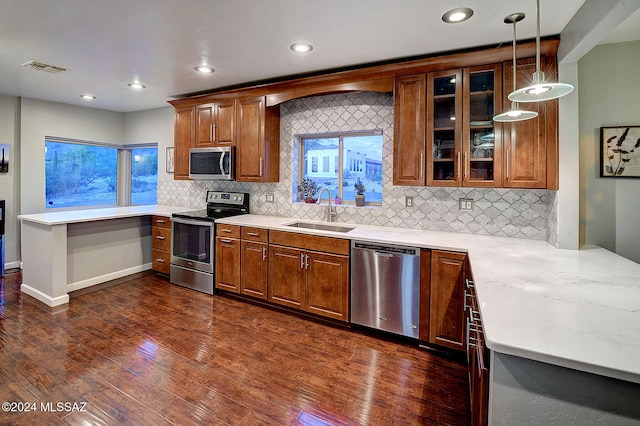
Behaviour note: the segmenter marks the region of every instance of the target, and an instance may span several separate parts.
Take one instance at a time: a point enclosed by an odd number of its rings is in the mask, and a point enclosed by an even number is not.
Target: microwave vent
[[[29,67],[36,70],[48,72],[53,74],[57,74],[66,71],[68,69],[40,62],[33,60],[31,60],[21,65],[27,67]]]

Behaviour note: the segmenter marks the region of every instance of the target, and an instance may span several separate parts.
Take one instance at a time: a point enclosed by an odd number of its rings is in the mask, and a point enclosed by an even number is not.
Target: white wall
[[[640,99],[640,85],[638,81],[638,69],[640,69],[640,41],[601,45],[594,48],[579,61],[580,109],[580,241],[584,244],[596,244],[615,252],[640,264],[640,179],[616,178],[599,178],[600,156],[600,126],[640,125],[639,105]]]
[[[21,152],[20,171],[21,175],[20,190],[21,214],[41,213],[45,211],[45,179],[44,158],[45,136],[51,136],[92,141],[118,143],[123,143],[123,127],[124,117],[122,113],[31,99],[23,98],[21,102],[20,133],[20,148]]]
[[[19,164],[20,144],[19,135],[20,101],[17,97],[0,95],[0,144],[10,144],[10,157],[9,172],[5,174],[0,174],[0,199],[6,200],[5,225],[5,267],[10,268],[19,267],[20,256],[18,231],[19,223],[16,217],[20,210],[19,186],[20,178]]]

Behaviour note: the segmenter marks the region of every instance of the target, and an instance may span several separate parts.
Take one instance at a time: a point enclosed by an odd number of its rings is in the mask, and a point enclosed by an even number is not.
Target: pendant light
[[[536,0],[537,25],[536,42],[536,70],[532,77],[533,83],[532,85],[512,92],[508,95],[508,99],[515,102],[539,102],[558,98],[566,95],[572,92],[574,88],[572,85],[558,82],[556,83],[545,81],[545,74],[540,69],[540,0]]]
[[[511,109],[503,113],[497,115],[493,117],[493,120],[497,122],[511,122],[522,121],[535,118],[539,115],[536,111],[520,110],[517,102],[512,102]],[[509,15],[504,18],[504,23],[513,25],[513,63],[512,67],[513,71],[513,89],[516,90],[516,24],[525,18],[525,13],[520,12]]]

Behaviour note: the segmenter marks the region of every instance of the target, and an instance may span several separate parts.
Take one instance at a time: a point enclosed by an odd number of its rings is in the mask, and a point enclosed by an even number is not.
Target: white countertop
[[[259,227],[374,242],[403,244],[426,248],[468,252],[485,331],[487,346],[494,351],[633,382],[640,383],[640,269],[640,265],[599,247],[577,250],[561,250],[541,241],[456,233],[339,223],[333,225],[356,227],[346,233],[294,228],[285,225],[296,221],[319,222],[303,219],[255,215],[242,215],[216,221],[220,223]]]
[[[49,212],[33,214],[18,215],[18,219],[37,223],[45,225],[55,225],[102,220],[120,218],[150,215],[157,215],[169,217],[174,213],[195,210],[191,208],[160,205],[144,205],[142,206],[114,207],[110,208],[87,209]]]

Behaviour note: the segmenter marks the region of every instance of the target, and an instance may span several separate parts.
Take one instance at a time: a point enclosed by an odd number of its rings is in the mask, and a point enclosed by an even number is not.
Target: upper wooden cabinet
[[[426,106],[426,74],[396,77],[394,91],[394,154],[393,181],[394,185],[425,185],[425,128]]]
[[[236,180],[248,182],[277,182],[279,178],[279,139],[280,125],[279,106],[266,108],[266,99],[263,95],[258,97],[244,98],[238,100],[237,150],[236,157]]]
[[[176,107],[174,119],[174,179],[179,180],[189,179],[189,150],[193,145],[195,129],[194,112],[194,108],[190,106],[177,108]]]
[[[236,145],[235,137],[236,131],[235,127],[236,123],[236,99],[229,99],[219,102],[199,105],[195,107],[195,113],[196,117],[195,126],[195,147],[234,146]]]
[[[557,100],[536,103],[519,103],[519,108],[537,111],[539,115],[534,119],[512,123],[504,123],[502,135],[504,144],[505,165],[504,176],[504,187],[515,188],[537,188],[558,189],[558,171]],[[518,88],[525,87],[530,81],[536,67],[534,58],[520,60],[517,62],[516,79]],[[507,97],[513,86],[513,79],[512,62],[504,62],[504,108],[509,108],[511,103]],[[545,70],[547,81],[556,81],[556,63],[542,56],[541,68]]]

